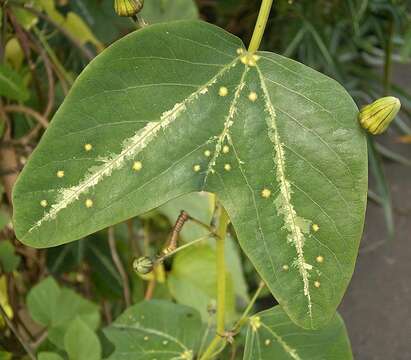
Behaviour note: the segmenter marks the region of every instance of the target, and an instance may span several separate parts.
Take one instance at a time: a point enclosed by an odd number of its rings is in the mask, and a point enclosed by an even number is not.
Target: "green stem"
[[[175,249],[175,250],[161,256],[156,260],[156,263],[160,263],[164,261],[166,259],[187,248],[196,244],[200,242],[208,239],[214,235],[211,233],[191,241]]]
[[[49,45],[47,40],[43,33],[35,26],[34,29],[33,27],[34,32],[44,48],[47,53],[47,54],[53,63],[56,69],[67,83],[70,87],[71,87],[74,81],[73,77],[68,73],[57,57],[54,51]]]
[[[216,350],[221,342],[224,341],[223,335],[225,331],[225,319],[226,285],[225,247],[224,241],[226,236],[227,228],[229,221],[228,215],[224,208],[219,204],[216,209],[216,213],[219,212],[219,220],[216,232],[217,233],[216,240],[216,255],[217,277],[217,318],[216,335],[204,353],[199,359],[202,360],[212,359],[216,355]]]
[[[227,213],[223,207],[219,205],[220,214],[218,227],[216,232],[218,236],[216,238],[216,254],[217,276],[217,333],[223,334],[225,329],[225,314],[226,292],[226,277],[225,254],[225,243],[224,243],[229,222],[229,218]]]
[[[260,45],[265,29],[268,19],[272,5],[273,0],[262,0],[262,1],[257,21],[254,30],[248,51],[251,53],[255,53],[258,49]]]
[[[244,311],[242,316],[241,317],[237,322],[234,327],[234,332],[237,332],[247,320],[248,316],[254,305],[265,285],[263,281],[261,281],[253,297],[250,301],[247,307]]]

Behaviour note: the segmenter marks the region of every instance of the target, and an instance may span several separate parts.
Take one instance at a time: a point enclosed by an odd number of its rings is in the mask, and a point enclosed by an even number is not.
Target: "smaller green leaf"
[[[13,7],[13,14],[16,18],[17,22],[26,30],[30,30],[33,26],[37,24],[38,20],[37,16],[30,12],[22,8],[17,7]]]
[[[32,288],[29,293],[27,299],[27,304],[30,314],[35,321],[40,324],[46,326],[50,325],[52,320],[52,315],[56,306],[58,297],[60,293],[59,287],[56,281],[51,277],[49,277],[44,280]]]
[[[343,320],[338,314],[323,328],[319,330],[306,330],[299,327],[292,322],[279,305],[268,310],[259,313],[251,317],[248,324],[245,350],[243,360],[265,359],[288,360],[328,359],[339,360],[349,360],[353,359],[349,340]]]
[[[191,20],[198,19],[198,10],[193,0],[151,0],[145,2],[143,9],[141,13],[143,18],[151,24],[153,23],[166,22],[178,20]]]
[[[48,277],[32,289],[27,298],[27,305],[30,313],[33,319],[40,324],[48,327],[48,339],[59,348],[63,348],[64,344],[64,338],[67,330],[75,318],[79,318],[92,330],[96,330],[100,323],[100,318],[99,309],[97,305],[85,299],[81,296],[70,289],[64,288],[60,289],[57,283],[52,277]]]
[[[4,241],[0,243],[0,259],[1,269],[5,272],[11,272],[17,269],[18,266],[20,262],[20,257],[16,255],[15,254],[13,245],[8,241]]]
[[[12,354],[6,351],[0,350],[0,360],[11,360],[12,358]]]
[[[12,100],[23,101],[27,100],[29,97],[29,93],[27,89],[24,84],[22,77],[15,71],[6,65],[0,65],[0,95],[8,98]]]
[[[97,360],[101,359],[101,346],[98,338],[96,334],[90,329],[86,323],[79,318],[76,318],[69,326],[64,338],[64,344],[70,360]]]
[[[115,349],[108,359],[113,360],[135,359],[144,360],[151,360],[155,358],[158,360],[179,359],[191,359],[198,349],[202,325],[199,314],[195,310],[188,307],[161,300],[155,300],[148,302],[142,302],[127,309],[117,320],[104,330],[104,332],[108,340],[113,343]]]
[[[168,283],[170,291],[179,303],[192,307],[199,311],[204,322],[209,316],[207,311],[209,304],[216,303],[217,295],[216,253],[210,244],[201,244],[192,246],[187,249],[180,252],[174,258],[172,270],[168,278]],[[227,270],[226,275],[226,304],[225,308],[227,321],[232,321],[235,316],[235,298],[233,288],[233,283],[231,274]]]
[[[52,318],[52,326],[49,330],[49,339],[52,343],[61,348],[63,347],[64,339],[66,333],[72,321],[77,317],[81,319],[90,329],[95,330],[97,329],[100,323],[100,317],[99,310],[97,305],[85,299],[70,289],[64,289],[63,287],[58,297],[57,302],[58,306],[54,307]]]
[[[52,352],[40,352],[38,355],[38,360],[63,360],[63,359],[59,354]]]

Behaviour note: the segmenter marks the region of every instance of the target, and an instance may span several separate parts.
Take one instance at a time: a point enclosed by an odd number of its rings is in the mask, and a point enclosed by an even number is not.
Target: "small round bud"
[[[134,16],[142,10],[144,4],[144,0],[114,0],[114,7],[115,11],[118,16],[127,17],[132,17]]]
[[[135,272],[141,274],[145,274],[149,273],[153,270],[154,264],[152,260],[148,257],[144,256],[136,259],[133,262],[133,268]]]
[[[390,96],[381,98],[366,106],[362,108],[359,114],[358,118],[362,127],[374,135],[378,135],[384,132],[397,115],[400,109],[401,105],[400,100],[394,97]]]

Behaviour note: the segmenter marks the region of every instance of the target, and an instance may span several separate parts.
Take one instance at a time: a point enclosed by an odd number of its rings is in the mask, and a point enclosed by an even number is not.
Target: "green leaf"
[[[7,65],[0,65],[0,95],[8,98],[12,100],[23,101],[27,100],[29,97],[29,93],[24,84],[22,77],[14,70]]]
[[[38,360],[63,360],[63,359],[59,354],[51,352],[40,352],[38,355]]]
[[[96,334],[90,329],[86,323],[79,318],[77,318],[73,321],[72,321],[64,337],[64,345],[66,350],[68,354],[69,360],[97,360],[101,359],[101,346],[98,338]]]
[[[241,246],[276,298],[294,321],[305,328],[316,328],[331,320],[351,277],[363,228],[367,183],[367,156],[365,136],[356,119],[358,110],[350,96],[337,82],[299,63],[269,52],[259,52],[256,58],[249,54],[237,55],[243,45],[239,39],[212,25],[194,20],[150,26],[135,32],[117,42],[94,60],[81,74],[21,174],[14,188],[14,222],[18,239],[31,246],[46,247],[68,242],[157,207],[180,195],[203,190],[217,194],[229,214]]]
[[[15,255],[14,248],[12,244],[8,241],[4,241],[0,242],[0,263],[2,271],[7,272],[12,272],[17,269],[18,266],[21,260],[19,256]]]
[[[243,360],[265,359],[288,360],[324,359],[343,360],[353,360],[350,343],[344,323],[341,317],[337,313],[325,328],[318,330],[305,330],[295,325],[288,317],[286,313],[278,306],[267,310],[259,313],[251,317],[248,324],[246,342]]]
[[[3,351],[1,348],[0,353],[0,360],[11,360],[13,356],[13,354],[6,351]]]
[[[48,337],[50,341],[58,347],[62,348],[64,344],[64,337],[68,328],[75,318],[80,318],[91,330],[96,330],[100,323],[100,319],[99,310],[97,305],[85,299],[70,289],[64,288],[60,289],[57,283],[52,277],[48,277],[30,290],[27,299],[27,305],[30,313],[33,319],[40,324],[48,327]]]
[[[198,18],[198,9],[193,0],[151,0],[145,2],[143,9],[141,13],[142,17],[150,24],[162,22],[167,22],[177,20],[193,20]]]
[[[40,324],[46,326],[50,325],[52,320],[52,315],[57,305],[57,299],[60,293],[59,287],[56,281],[51,277],[49,277],[44,280],[32,288],[29,293],[27,299],[27,304],[30,314],[35,321]]]
[[[104,332],[109,341],[113,343],[115,350],[108,359],[113,360],[129,358],[144,360],[151,360],[155,358],[159,360],[164,360],[173,358],[186,359],[191,359],[193,354],[198,350],[200,340],[201,328],[201,323],[199,314],[192,309],[182,305],[174,304],[170,302],[159,300],[154,300],[149,302],[142,302],[127,309],[117,320],[104,330]]]
[[[200,312],[204,323],[209,317],[208,310],[208,306],[212,304],[216,305],[217,295],[217,286],[216,255],[215,250],[208,244],[201,243],[198,245],[192,246],[187,249],[177,253],[174,259],[172,270],[168,278],[168,283],[170,291],[179,303],[192,307]],[[225,306],[227,322],[233,322],[235,313],[235,297],[231,273],[227,270],[226,275],[226,306]]]
[[[66,332],[73,320],[77,317],[81,319],[90,329],[95,330],[97,329],[100,323],[100,317],[99,310],[97,305],[85,299],[81,295],[76,294],[73,290],[62,288],[56,302],[59,305],[54,308],[52,315],[52,325],[49,331],[49,338],[52,343],[61,348],[63,347],[63,343]]]

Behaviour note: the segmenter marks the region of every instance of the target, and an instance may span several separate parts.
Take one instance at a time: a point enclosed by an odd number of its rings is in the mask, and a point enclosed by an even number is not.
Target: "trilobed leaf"
[[[333,318],[323,329],[313,331],[301,329],[291,322],[286,313],[278,306],[273,308],[257,314],[250,318],[248,324],[246,342],[243,360],[269,359],[282,360],[307,360],[311,359],[326,360],[353,360],[350,343],[344,323],[341,317],[337,313]]]
[[[240,40],[215,26],[195,21],[152,25],[123,38],[98,56],[81,74],[19,178],[14,191],[15,225],[19,239],[30,246],[46,247],[68,242],[156,207],[182,194],[202,190],[216,193],[228,212],[242,247],[274,295],[293,320],[305,327],[317,327],[331,319],[352,274],[363,225],[367,180],[365,139],[356,121],[357,109],[352,99],[338,83],[301,64],[269,52],[260,52],[255,57],[247,54]]]

